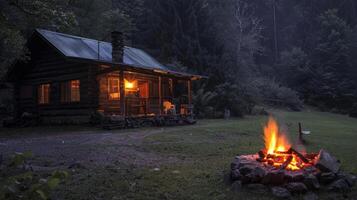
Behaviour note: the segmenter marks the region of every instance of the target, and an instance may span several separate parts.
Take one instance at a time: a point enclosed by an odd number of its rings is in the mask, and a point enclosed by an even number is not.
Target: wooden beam
[[[162,78],[160,75],[158,78],[159,82],[158,86],[159,100],[159,113],[161,116],[162,112]]]
[[[162,72],[155,69],[143,68],[122,64],[120,65],[115,65],[98,71],[97,75],[100,75],[109,73],[115,71],[123,70],[128,71],[139,73],[154,75],[159,75],[172,78],[178,78],[185,79],[189,78],[193,80],[197,80],[203,78],[208,78],[208,77],[197,75],[193,75],[184,73],[169,71],[162,71]],[[101,63],[104,64],[106,63]]]
[[[189,79],[187,83],[188,91],[188,103],[190,107],[192,104],[192,81],[190,80]]]
[[[124,76],[124,72],[125,71],[121,70],[119,72],[119,81],[120,97],[120,110],[121,115],[125,116],[126,115],[125,100],[125,87]]]
[[[173,81],[171,77],[169,80],[170,94],[173,99]]]

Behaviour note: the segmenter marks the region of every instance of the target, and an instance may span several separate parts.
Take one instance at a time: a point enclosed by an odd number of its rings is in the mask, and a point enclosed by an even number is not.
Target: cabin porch
[[[175,116],[192,116],[193,111],[191,86],[192,87],[191,79],[186,77],[178,77],[166,74],[154,73],[146,73],[120,69],[113,67],[108,67],[104,66],[101,71],[97,76],[97,81],[99,85],[99,94],[98,111],[106,116],[115,116],[127,118],[146,118],[161,117],[165,118]]]

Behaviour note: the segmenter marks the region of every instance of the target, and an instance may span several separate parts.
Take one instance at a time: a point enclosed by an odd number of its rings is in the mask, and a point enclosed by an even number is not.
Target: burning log
[[[288,154],[288,155],[292,154],[292,148],[288,148],[290,149],[287,151],[274,151],[274,153],[281,154]]]
[[[296,150],[292,148],[290,148],[293,154],[294,154],[300,158],[300,160],[301,160],[305,163],[309,163],[309,160],[299,152]]]
[[[262,150],[258,152],[259,158],[263,159],[267,156],[265,154]]]
[[[293,158],[293,157],[291,154],[286,160],[280,167],[279,170],[282,170],[286,168],[291,162]]]
[[[258,152],[259,158],[256,159],[257,161],[262,162],[266,162],[265,156],[266,158],[266,156],[263,150],[262,150]]]

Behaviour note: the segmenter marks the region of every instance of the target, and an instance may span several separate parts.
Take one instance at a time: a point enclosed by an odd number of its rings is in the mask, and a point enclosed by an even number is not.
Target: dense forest
[[[114,30],[122,31],[125,35],[126,44],[144,49],[163,63],[173,68],[199,74],[208,75],[208,79],[196,84],[194,94],[196,111],[199,116],[220,117],[227,108],[236,116],[252,112],[252,108],[256,105],[282,106],[294,110],[300,110],[305,105],[312,105],[324,111],[357,114],[357,2],[353,0],[264,0],[91,0],[0,0],[0,74],[3,78],[16,60],[27,61],[29,53],[26,48],[26,42],[35,28],[42,28],[81,36],[110,41],[110,32]]]

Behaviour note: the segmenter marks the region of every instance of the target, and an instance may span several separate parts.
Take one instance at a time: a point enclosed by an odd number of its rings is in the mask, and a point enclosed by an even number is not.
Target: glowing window
[[[80,81],[78,80],[70,80],[72,81],[65,82],[61,84],[61,102],[79,102],[80,100]]]
[[[120,93],[119,78],[111,77],[108,80],[108,86],[109,100],[119,100],[120,98]]]
[[[41,104],[49,104],[49,98],[50,88],[50,84],[41,84],[40,86],[39,84],[38,91],[38,103]]]

